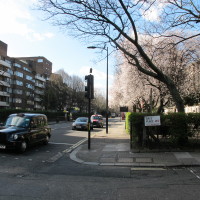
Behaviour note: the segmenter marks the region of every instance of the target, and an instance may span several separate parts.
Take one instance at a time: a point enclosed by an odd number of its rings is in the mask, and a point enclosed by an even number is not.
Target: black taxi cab
[[[9,115],[6,121],[4,126],[0,128],[0,149],[14,149],[20,152],[22,152],[26,151],[27,147],[34,144],[40,142],[42,142],[47,145],[51,136],[51,130],[48,126],[48,123],[46,115],[42,114],[34,113],[19,113],[17,114],[13,114]]]

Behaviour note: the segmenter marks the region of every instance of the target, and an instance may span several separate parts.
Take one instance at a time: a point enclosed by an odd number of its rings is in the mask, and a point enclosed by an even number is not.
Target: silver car
[[[78,117],[72,125],[72,130],[88,130],[88,118],[86,117],[79,117],[79,119]],[[90,129],[92,130],[93,129],[92,122],[91,125]]]

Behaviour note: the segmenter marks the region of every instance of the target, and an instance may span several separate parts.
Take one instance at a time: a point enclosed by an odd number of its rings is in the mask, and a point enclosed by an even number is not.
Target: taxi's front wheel
[[[26,151],[28,146],[28,145],[26,141],[22,141],[22,142],[19,149],[18,149],[20,153],[22,153]]]
[[[48,144],[50,139],[49,135],[46,135],[46,137],[44,141],[44,144],[47,145]]]

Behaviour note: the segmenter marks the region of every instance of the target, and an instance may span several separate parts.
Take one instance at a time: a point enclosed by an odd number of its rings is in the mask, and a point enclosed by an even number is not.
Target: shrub
[[[167,115],[166,116],[166,117],[170,123],[169,126],[169,133],[172,144],[173,143],[177,145],[183,146],[187,144],[188,142],[188,133],[187,116],[185,113],[172,113]]]
[[[148,130],[152,130],[157,131],[157,134],[164,138],[164,137],[168,139],[168,142],[170,142],[172,146],[182,147],[183,146],[187,146],[188,144],[188,138],[195,135],[197,132],[198,134],[198,129],[200,125],[200,114],[198,113],[192,113],[188,114],[182,113],[171,113],[166,115],[164,114],[160,115],[161,119],[161,126],[155,127],[157,128],[149,127]],[[127,113],[126,116],[126,131],[131,134],[131,140],[133,144],[136,144],[140,146],[143,145],[143,140],[144,120],[144,116],[152,116],[152,114],[148,113]]]
[[[73,120],[77,119],[79,117],[88,117],[88,113],[81,113],[75,112],[71,114],[73,115],[72,116]]]

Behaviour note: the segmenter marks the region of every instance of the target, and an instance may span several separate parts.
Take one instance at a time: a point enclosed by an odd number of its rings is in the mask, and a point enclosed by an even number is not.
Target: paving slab
[[[125,133],[124,122],[118,122],[115,127],[109,128],[109,133],[107,134],[105,133],[105,129],[103,129],[93,135],[91,142],[91,147],[89,150],[86,142],[82,144],[73,151],[70,155],[71,159],[82,164],[92,165],[107,166],[116,166],[145,167],[156,168],[160,167],[163,168],[168,167],[185,166],[189,166],[193,165],[196,166],[200,166],[200,152],[167,152],[161,151],[163,152],[155,151],[157,152],[147,151],[139,151],[136,149],[130,149],[130,136]]]

